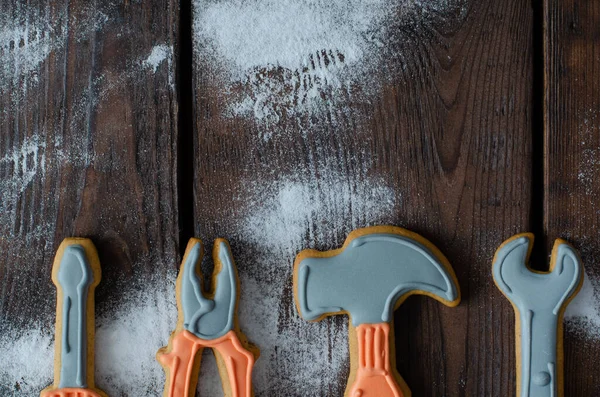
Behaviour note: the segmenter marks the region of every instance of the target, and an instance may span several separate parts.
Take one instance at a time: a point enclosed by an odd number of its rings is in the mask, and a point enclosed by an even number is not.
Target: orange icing
[[[359,364],[355,380],[351,388],[349,397],[402,397],[404,396],[396,382],[390,369],[390,363],[389,338],[390,326],[386,323],[381,323],[377,324],[365,324],[359,325],[356,329],[358,344],[358,356]]]
[[[43,391],[40,395],[40,397],[102,397],[102,395],[97,393],[94,391],[89,389],[75,388],[61,388],[63,389],[47,390]]]
[[[191,395],[190,385],[194,383],[192,379],[195,357],[199,350],[203,348],[212,348],[217,350],[224,359],[226,366],[233,397],[251,397],[251,375],[255,357],[243,347],[234,331],[230,331],[222,337],[212,340],[200,339],[186,329],[175,334],[172,339],[170,352],[159,354],[159,360],[164,367],[168,369],[168,380],[166,392],[166,397],[187,397]]]

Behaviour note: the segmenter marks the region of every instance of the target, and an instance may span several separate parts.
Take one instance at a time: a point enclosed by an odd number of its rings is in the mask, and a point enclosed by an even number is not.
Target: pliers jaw
[[[222,239],[216,239],[213,251],[214,268],[212,285],[214,290],[207,294],[203,289],[203,281],[200,269],[200,265],[203,255],[203,245],[199,239],[191,239],[188,245],[181,269],[179,282],[180,294],[178,303],[183,314],[183,328],[202,339],[217,339],[233,329],[238,288],[237,274],[230,248],[226,240]]]

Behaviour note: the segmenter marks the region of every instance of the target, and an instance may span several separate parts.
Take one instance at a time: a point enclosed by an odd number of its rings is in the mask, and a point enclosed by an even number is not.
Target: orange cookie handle
[[[94,391],[89,389],[75,388],[61,388],[63,389],[45,390],[40,394],[40,397],[102,397],[104,396]]]
[[[190,397],[191,385],[196,383],[192,381],[194,361],[196,355],[201,346],[195,341],[196,337],[187,331],[183,331],[175,334],[172,339],[171,351],[167,353],[159,352],[157,359],[166,370],[168,379],[165,388],[165,397]]]
[[[359,365],[356,374],[356,378],[351,388],[349,397],[403,397],[404,395],[397,384],[390,368],[389,334],[390,330],[389,324],[385,323],[378,324],[364,324],[360,325],[356,328],[358,343],[358,353]]]
[[[195,357],[199,350],[203,348],[211,348],[216,349],[225,361],[232,393],[231,397],[251,397],[251,375],[254,362],[254,355],[244,348],[233,330],[221,337],[213,340],[205,340],[197,337],[188,331],[184,330],[175,334],[171,343],[171,351],[167,353],[159,353],[158,360],[167,370],[168,381],[165,392],[165,397],[190,397],[194,391],[190,386],[196,383],[192,380]]]
[[[213,346],[220,354],[225,362],[227,370],[232,393],[232,397],[251,397],[252,393],[252,382],[251,378],[254,362],[254,358],[253,354],[244,348],[234,332],[231,331],[223,337],[218,339],[220,341]]]

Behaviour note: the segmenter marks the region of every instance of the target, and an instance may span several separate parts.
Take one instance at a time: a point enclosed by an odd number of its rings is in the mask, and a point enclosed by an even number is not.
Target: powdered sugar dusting
[[[172,55],[173,51],[172,46],[162,45],[154,46],[150,54],[142,63],[143,65],[152,69],[154,73],[155,73],[160,64],[166,61],[172,62]]]
[[[578,169],[578,182],[583,189],[586,195],[595,198],[597,191],[596,177],[600,171],[600,143],[594,138],[597,134],[598,118],[598,113],[593,109],[585,109],[581,114],[582,120],[580,124],[578,133],[581,140],[579,144],[581,152],[580,155],[580,161]]]
[[[587,337],[596,339],[600,338],[600,280],[591,277],[586,273],[583,286],[579,293],[567,307],[565,311],[565,320],[570,329]]]
[[[0,230],[6,239],[16,240],[23,237],[30,241],[48,234],[55,227],[49,220],[52,216],[46,217],[45,221],[37,221],[34,232],[30,229],[25,237],[19,231],[23,229],[13,227],[18,214],[20,199],[36,186],[44,183],[47,176],[66,164],[78,167],[87,167],[95,161],[97,154],[90,142],[92,135],[79,130],[88,126],[86,122],[99,104],[109,99],[111,95],[129,85],[133,84],[146,69],[155,71],[162,62],[167,62],[169,70],[168,76],[170,88],[173,88],[173,70],[172,47],[165,45],[155,46],[145,60],[134,60],[132,67],[120,73],[102,74],[90,80],[90,86],[77,94],[68,110],[70,114],[66,130],[76,139],[64,143],[61,134],[53,134],[43,130],[39,131],[35,129],[33,135],[23,138],[22,142],[4,143],[7,154],[0,158]],[[94,29],[100,28],[105,21],[106,15],[100,13],[95,18]],[[0,113],[0,123],[4,120]]]
[[[46,59],[52,49],[51,45],[47,40],[36,38],[26,42],[23,38],[29,36],[27,30],[23,28],[6,29],[0,33],[0,43],[2,43],[2,49],[6,56],[0,66],[0,78],[4,81],[8,80],[11,75],[10,62],[5,59],[12,57],[13,59],[12,65],[15,65],[14,73],[25,74],[30,74]],[[24,43],[24,48],[15,50],[15,45],[19,46],[19,43]],[[37,80],[37,73],[30,76]]]
[[[347,100],[357,91],[367,95],[378,80],[376,70],[381,66],[382,54],[390,49],[389,43],[393,27],[400,19],[406,24],[415,24],[432,17],[461,7],[460,1],[427,2],[418,0],[303,0],[299,1],[285,0],[228,0],[222,1],[194,0],[194,33],[196,61],[200,70],[205,64],[220,74],[227,88],[230,104],[227,116],[252,116],[258,123],[276,124],[283,118],[326,111],[328,103]]]
[[[118,92],[140,82],[153,81],[149,75],[166,66],[171,90],[174,83],[172,46],[162,44],[134,56],[94,65],[89,70],[89,84],[85,87],[73,85],[76,91],[63,93],[64,102],[60,103],[60,95],[49,98],[48,93],[60,89],[61,72],[65,72],[65,83],[68,90],[73,71],[63,69],[70,58],[82,62],[93,61],[72,53],[88,47],[93,55],[105,50],[101,44],[95,47],[81,42],[98,40],[103,43],[121,36],[120,29],[129,29],[117,18],[123,9],[111,1],[96,5],[79,4],[75,7],[60,7],[53,4],[34,6],[17,5],[8,7],[10,12],[0,14],[0,94],[5,100],[0,107],[0,126],[4,126],[0,139],[0,232],[4,247],[11,247],[6,269],[9,285],[16,289],[8,301],[36,294],[29,290],[37,279],[23,283],[23,279],[31,274],[40,275],[26,260],[33,259],[47,262],[60,219],[60,202],[52,193],[60,186],[57,182],[75,168],[83,169],[95,163],[96,171],[105,172],[102,166],[114,167],[115,175],[123,172],[118,154],[110,162],[97,160],[106,154],[100,152],[102,145],[92,145],[92,139],[102,140],[107,136],[104,131],[91,131],[93,115]],[[96,382],[112,396],[161,396],[164,383],[164,372],[155,359],[156,350],[167,343],[169,334],[175,328],[175,273],[162,280],[150,280],[144,285],[126,286],[119,295],[119,301],[97,306],[97,329]],[[23,318],[11,314],[0,320],[0,395],[35,396],[53,380],[54,330],[52,321],[36,324],[16,324]],[[53,318],[54,307],[37,307],[32,304],[31,312]],[[109,22],[114,23],[107,35],[100,33]],[[110,274],[106,274],[103,283],[111,283]],[[76,42],[77,51],[68,48]],[[81,75],[79,68],[74,73]]]
[[[72,145],[66,148],[59,136],[49,137],[45,131],[39,131],[34,134],[25,138],[20,142],[16,142],[12,145],[6,145],[6,154],[0,158],[0,232],[4,240],[18,245],[29,244],[42,238],[46,240],[47,245],[51,245],[52,241],[48,236],[52,233],[55,218],[51,216],[42,216],[36,211],[29,211],[29,219],[23,219],[22,199],[36,192],[45,182],[48,175],[52,174],[54,169],[65,164],[85,166],[89,164],[94,154],[88,151],[86,143],[88,136],[81,139],[81,145]]]
[[[42,65],[52,53],[64,48],[66,44],[68,29],[66,12],[62,11],[54,15],[50,10],[50,4],[39,9],[22,6],[12,16],[7,13],[0,15],[0,66],[0,92],[11,89],[12,94],[26,92],[29,87],[38,83]],[[82,38],[90,32],[100,30],[108,22],[109,18],[107,14],[95,8],[83,8],[82,12],[77,21],[78,30],[75,34],[76,39]],[[15,93],[14,87],[22,88]]]
[[[275,123],[285,114],[292,116],[318,106],[323,96],[344,88],[350,81],[348,73],[362,61],[375,40],[369,32],[385,17],[384,6],[387,0],[362,1],[358,0],[321,2],[312,0],[294,1],[256,0],[249,1],[231,0],[220,2],[195,0],[195,10],[194,31],[196,43],[196,55],[201,63],[208,53],[214,53],[211,59],[222,66],[221,70],[231,87],[240,85],[248,89],[232,101],[229,111],[233,116],[253,116],[260,121]]]
[[[61,34],[56,27],[51,24],[49,19],[43,14],[35,14],[32,20],[26,20],[27,9],[16,18],[12,19],[6,14],[0,16],[0,55],[1,60],[0,67],[0,91],[6,88],[9,83],[17,81],[22,77],[37,80],[36,70],[52,51],[61,45]]]
[[[318,224],[311,224],[315,220],[352,219],[352,223],[346,226],[352,229],[358,227],[359,216],[372,221],[380,218],[393,208],[395,201],[401,198],[381,181],[374,180],[364,181],[359,184],[351,184],[349,180],[336,173],[327,173],[319,179],[310,179],[295,177],[277,181],[270,185],[255,184],[252,188],[255,192],[254,199],[248,202],[248,211],[241,226],[242,239],[285,256],[294,256],[308,235],[309,240],[322,243],[326,239],[327,231]],[[333,224],[327,223],[325,228],[330,228]]]
[[[54,340],[53,332],[39,328],[27,329],[14,329],[10,327],[0,327],[0,357],[2,357],[2,365],[0,365],[0,391],[4,393],[15,392],[10,395],[30,396],[39,395],[40,391],[52,381],[53,373]]]
[[[277,1],[273,0],[251,1],[230,0],[223,2],[196,2],[196,18],[194,27],[197,37],[212,38],[214,46],[231,65],[231,70],[239,79],[249,69],[268,65],[279,66],[293,70],[308,64],[313,56],[323,49],[337,51],[343,50],[346,64],[353,64],[363,58],[366,38],[362,36],[376,20],[382,16],[381,7],[385,0],[374,0],[366,1],[350,0],[347,6],[338,1],[325,2],[315,1]]]
[[[129,289],[118,308],[99,318],[97,323],[96,340],[97,384],[112,396],[161,396],[165,380],[164,371],[155,358],[158,349],[167,344],[169,335],[175,328],[177,317],[177,310],[175,298],[175,272],[162,280],[153,280],[140,287]]]
[[[9,178],[4,179],[0,179],[0,189],[4,191],[8,190],[14,192],[22,193],[25,189],[39,172],[43,175],[45,172],[43,165],[45,164],[45,151],[46,143],[42,141],[40,136],[36,135],[35,136],[26,138],[22,144],[0,159],[0,163],[11,168],[12,172]]]

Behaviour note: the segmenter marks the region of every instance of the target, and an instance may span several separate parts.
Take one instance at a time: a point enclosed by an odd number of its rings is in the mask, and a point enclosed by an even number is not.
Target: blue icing
[[[182,268],[180,300],[184,316],[184,328],[202,339],[217,339],[233,329],[237,291],[237,278],[233,263],[233,259],[228,245],[223,242],[219,243],[218,258],[222,266],[220,271],[216,278],[215,295],[213,299],[205,298],[202,291],[202,281],[197,271],[202,255],[202,247],[199,241],[189,251],[185,262]]]
[[[539,273],[529,270],[526,265],[531,240],[527,237],[519,237],[505,243],[497,252],[493,266],[493,277],[503,294],[516,306],[520,322],[521,356],[521,372],[520,377],[521,397],[539,397],[556,396],[558,384],[556,371],[557,359],[557,328],[560,320],[559,314],[566,301],[576,293],[583,276],[582,266],[576,252],[567,244],[561,244],[553,251],[554,269],[549,273]]]
[[[444,300],[453,301],[458,298],[458,288],[448,270],[430,250],[414,240],[400,235],[383,233],[375,233],[356,238],[340,253],[331,257],[307,257],[298,264],[297,291],[301,315],[308,320],[315,320],[324,315],[346,310],[350,315],[353,325],[372,324],[391,321],[394,308],[397,301],[407,294],[422,291],[430,293]]]
[[[93,273],[85,253],[85,249],[80,245],[72,245],[65,248],[58,270],[58,282],[62,290],[63,297],[62,308],[61,351],[60,388],[77,387],[81,388],[87,386],[87,305],[89,288],[93,281]]]

